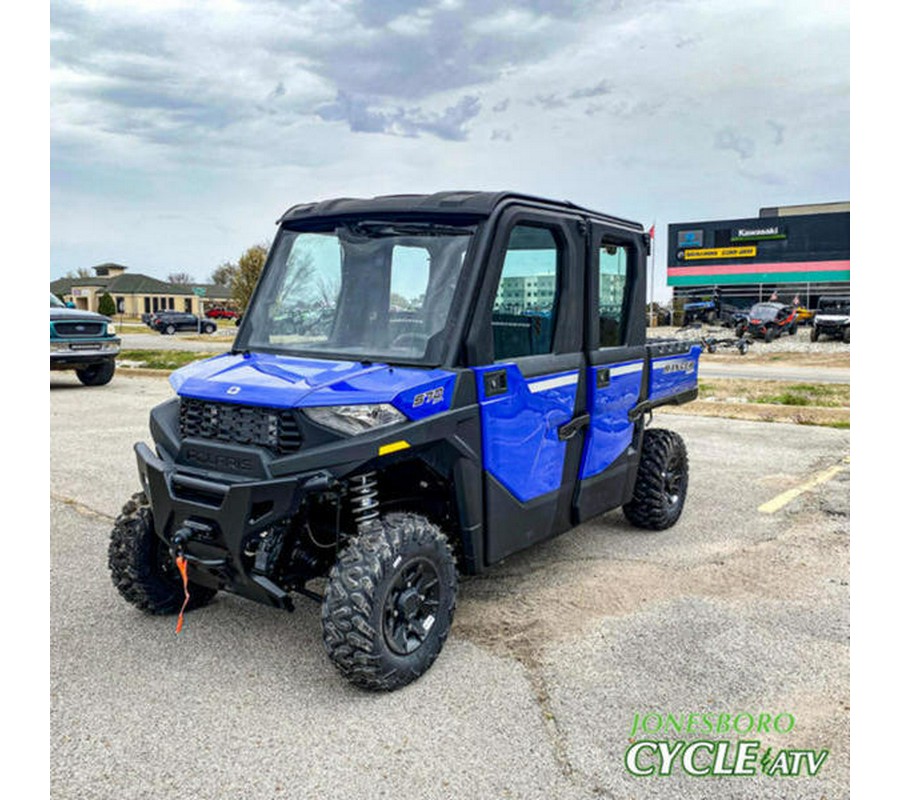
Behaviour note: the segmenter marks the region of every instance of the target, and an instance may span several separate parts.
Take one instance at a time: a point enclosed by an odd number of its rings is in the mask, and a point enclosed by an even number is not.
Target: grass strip
[[[215,354],[186,351],[148,350],[121,350],[117,358],[117,363],[124,368],[128,368],[129,365],[140,368],[164,370],[171,371],[196,361],[206,359]]]

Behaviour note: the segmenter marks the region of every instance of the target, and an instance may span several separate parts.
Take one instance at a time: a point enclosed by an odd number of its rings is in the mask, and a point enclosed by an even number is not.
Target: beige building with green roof
[[[209,309],[222,307],[233,308],[229,288],[214,284],[175,284],[137,273],[127,273],[127,267],[111,262],[92,267],[96,277],[78,278],[60,278],[50,283],[50,291],[80,309],[98,312],[100,297],[107,291],[116,303],[117,313],[125,317],[139,318],[144,314],[165,310],[185,311],[204,315]]]

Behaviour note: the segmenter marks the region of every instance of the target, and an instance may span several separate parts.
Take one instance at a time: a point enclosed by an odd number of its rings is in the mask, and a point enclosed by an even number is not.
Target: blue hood
[[[456,374],[447,370],[390,366],[386,364],[293,357],[261,353],[246,353],[236,355],[226,354],[186,366],[172,373],[170,383],[180,396],[211,401],[277,408],[284,408],[381,403],[390,403],[414,420],[449,408]],[[439,389],[440,400],[414,403],[416,396]]]

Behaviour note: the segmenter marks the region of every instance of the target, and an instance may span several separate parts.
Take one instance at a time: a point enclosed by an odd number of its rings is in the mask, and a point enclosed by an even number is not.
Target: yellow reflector
[[[378,455],[381,456],[385,455],[409,448],[410,447],[409,443],[404,440],[401,440],[388,444],[379,447]]]

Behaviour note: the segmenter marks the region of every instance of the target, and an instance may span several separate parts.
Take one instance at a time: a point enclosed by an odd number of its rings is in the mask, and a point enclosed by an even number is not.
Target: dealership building
[[[850,290],[850,202],[839,202],[808,205],[762,208],[758,217],[670,224],[668,229],[667,280],[676,298],[700,297],[716,293],[725,302],[741,308],[774,297],[789,304],[797,296],[803,305],[814,309],[821,295],[848,295]]]

